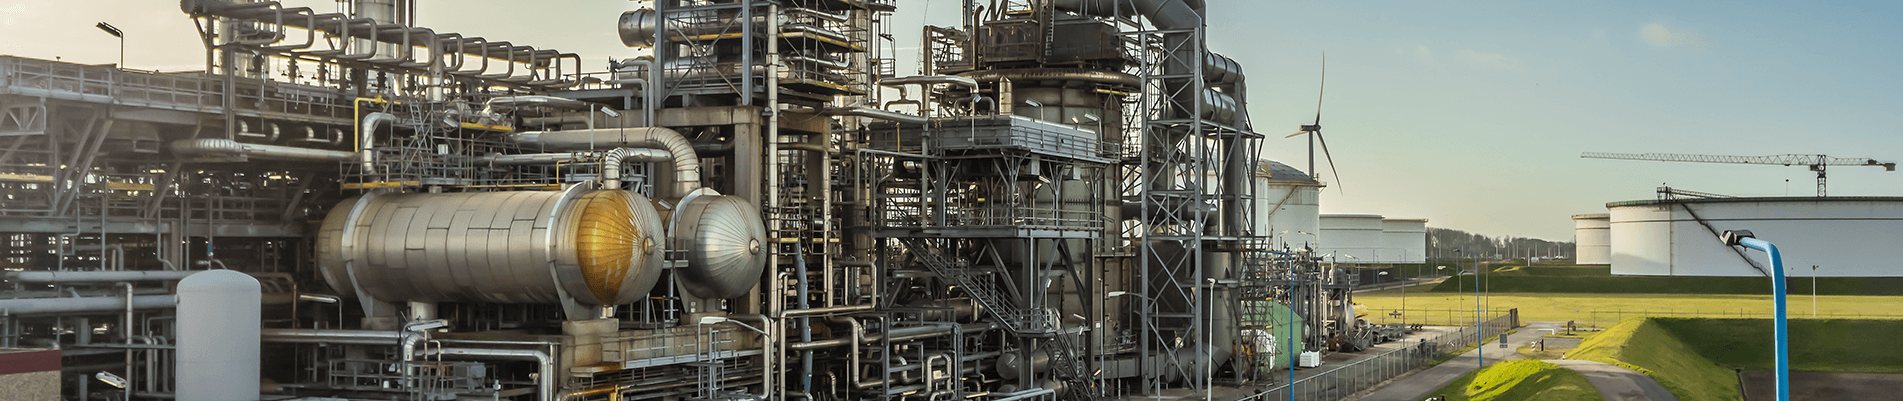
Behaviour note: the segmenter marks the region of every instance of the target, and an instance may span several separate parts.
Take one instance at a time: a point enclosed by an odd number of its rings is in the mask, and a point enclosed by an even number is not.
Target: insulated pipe
[[[845,323],[849,325],[850,344],[862,344],[866,342],[863,326],[854,318],[843,316],[837,316],[828,320],[834,323]],[[849,347],[848,383],[858,383],[862,374],[858,346]],[[800,349],[800,344],[811,344],[811,342],[792,345],[791,349]]]
[[[382,112],[374,112],[363,116],[362,120],[359,125],[358,142],[355,147],[360,154],[363,173],[374,173],[374,155],[373,146],[377,125],[385,123],[394,123],[398,120],[394,115]]]
[[[672,156],[667,150],[642,148],[624,148],[612,149],[605,153],[602,159],[602,179],[605,189],[621,189],[621,178],[623,170],[623,164],[628,161],[643,162],[670,161]]]
[[[589,103],[578,100],[553,96],[537,95],[520,95],[492,98],[485,103],[485,109],[492,110],[499,108],[504,109],[515,109],[525,107],[548,107],[575,110],[584,110],[589,108]]]
[[[555,397],[555,381],[558,377],[554,372],[556,364],[546,352],[534,350],[495,349],[446,348],[436,348],[423,351],[423,356],[440,356],[526,360],[533,360],[539,365],[538,386],[538,399],[544,401],[553,401]]]
[[[181,280],[188,276],[203,271],[21,271],[0,273],[0,278],[10,281],[27,283],[66,284],[85,283],[127,282],[136,281],[162,281]]]
[[[998,82],[998,97],[997,106],[998,114],[1009,116],[1014,115],[1014,104],[1015,100],[1013,92],[1013,85],[1010,79],[1006,78],[1000,78]]]
[[[664,149],[672,156],[676,172],[674,188],[668,197],[682,197],[701,187],[700,162],[689,141],[677,132],[670,129],[658,127],[637,127],[633,128],[612,128],[554,131],[536,131],[512,133],[508,135],[509,141],[530,146],[539,146],[552,150],[577,150],[610,147],[630,147]]]
[[[0,299],[0,310],[9,315],[87,313],[120,312],[126,308],[127,299],[123,296],[112,295],[97,297],[69,297],[14,299]],[[177,303],[177,295],[138,295],[130,298],[133,309],[150,309],[175,307]]]
[[[930,120],[924,117],[902,114],[881,109],[861,106],[850,106],[841,108],[831,108],[824,110],[824,114],[835,116],[852,116],[878,119],[902,123],[922,125],[927,124]]]
[[[207,138],[178,140],[171,143],[171,149],[175,155],[198,157],[240,157],[295,161],[350,161],[358,155],[352,152],[338,151],[271,145],[241,143],[227,139],[215,139]]]

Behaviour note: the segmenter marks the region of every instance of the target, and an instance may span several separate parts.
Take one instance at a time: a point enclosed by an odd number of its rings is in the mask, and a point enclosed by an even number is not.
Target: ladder
[[[1051,370],[1073,390],[1068,394],[1081,400],[1096,400],[1096,394],[1091,377],[1086,368],[1074,354],[1071,334],[1061,330],[1055,322],[1057,317],[1043,310],[1013,308],[1007,304],[991,279],[973,274],[965,260],[944,255],[921,238],[901,238],[900,243],[917,261],[939,277],[954,282],[995,316],[1007,329],[1019,336],[1045,339],[1045,351],[1051,358]]]

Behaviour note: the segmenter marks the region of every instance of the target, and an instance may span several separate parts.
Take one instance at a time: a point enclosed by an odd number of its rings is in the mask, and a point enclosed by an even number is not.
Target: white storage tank
[[[1903,261],[1895,249],[1903,233],[1903,197],[1761,197],[1630,201],[1609,203],[1611,264],[1613,274],[1634,275],[1731,276],[1759,277],[1764,275],[1724,244],[1714,232],[1743,229],[1752,231],[1756,237],[1779,246],[1789,276],[1810,276],[1812,266],[1819,266],[1816,275],[1846,277],[1903,276]],[[1763,252],[1753,250],[1745,253],[1753,262],[1768,268]]]
[[[1285,164],[1273,161],[1263,161],[1258,164],[1254,176],[1255,184],[1254,203],[1256,234],[1276,237],[1276,246],[1284,244],[1294,247],[1317,243],[1320,230],[1320,217],[1319,194],[1324,185],[1300,170]]]
[[[246,274],[228,270],[211,270],[191,275],[180,281],[177,288],[176,397],[181,400],[235,401],[259,399],[261,310],[261,286],[258,280]]]
[[[1594,214],[1581,214],[1571,216],[1575,221],[1575,264],[1611,264],[1611,226],[1610,213],[1596,213]]]
[[[1335,262],[1344,263],[1371,263],[1379,258],[1378,252],[1383,246],[1383,219],[1382,215],[1362,214],[1322,214],[1320,218],[1320,241],[1319,254],[1333,254]]]
[[[1382,222],[1383,226],[1383,248],[1376,254],[1377,262],[1382,263],[1417,264],[1426,262],[1426,227],[1427,219],[1405,218],[1384,218]]]

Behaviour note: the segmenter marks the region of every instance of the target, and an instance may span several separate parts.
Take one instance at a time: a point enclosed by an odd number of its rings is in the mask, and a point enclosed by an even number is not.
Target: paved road
[[[1599,391],[1605,401],[1677,401],[1676,397],[1651,377],[1629,369],[1600,362],[1579,360],[1546,360],[1550,362],[1575,371],[1586,377],[1589,382]]]
[[[1378,401],[1410,401],[1423,399],[1436,390],[1475,370],[1479,364],[1476,360],[1479,351],[1485,351],[1484,363],[1498,363],[1504,353],[1507,360],[1524,359],[1511,348],[1501,349],[1498,341],[1485,344],[1478,349],[1464,353],[1437,366],[1424,370],[1400,376],[1387,384],[1357,399],[1359,400]],[[1520,328],[1517,333],[1506,336],[1509,344],[1516,348],[1540,337],[1546,333],[1539,329],[1549,329],[1558,327],[1564,322],[1529,322],[1527,326]]]

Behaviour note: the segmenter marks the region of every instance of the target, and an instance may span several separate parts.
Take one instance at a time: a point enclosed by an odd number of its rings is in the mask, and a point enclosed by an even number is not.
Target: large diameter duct
[[[768,260],[767,246],[769,241],[758,208],[737,197],[712,194],[708,191],[702,191],[683,200],[670,220],[672,237],[677,249],[687,249],[689,265],[677,272],[681,286],[695,296],[707,299],[725,299],[743,295],[760,281],[761,274]]]
[[[241,157],[248,158],[293,161],[330,161],[334,162],[349,161],[357,157],[356,153],[350,152],[282,146],[242,143],[227,139],[191,139],[174,141],[170,147],[176,156],[193,157],[226,158]]]
[[[623,44],[628,47],[637,48],[645,48],[652,47],[656,42],[656,35],[659,25],[659,18],[655,10],[648,8],[635,10],[622,13],[618,23],[618,33]]]
[[[176,362],[176,397],[181,400],[238,401],[259,399],[261,285],[254,277],[230,270],[211,270],[192,275],[181,281],[178,287]]]
[[[657,282],[663,258],[660,217],[646,197],[626,191],[571,189],[567,190],[476,193],[368,195],[344,201],[325,219],[318,236],[318,264],[326,281],[345,295],[361,293],[385,302],[558,303],[565,295],[584,305],[614,305],[641,300]]]
[[[376,129],[379,125],[393,123],[398,119],[391,113],[375,112],[363,116],[359,124],[359,128],[356,149],[360,154],[363,173],[373,173],[375,157],[374,142]]]
[[[663,149],[672,155],[676,173],[675,186],[665,197],[684,197],[700,187],[701,174],[700,160],[693,150],[691,142],[677,132],[666,128],[654,127],[616,128],[521,132],[509,134],[510,141],[529,147],[538,147],[548,150],[582,150],[627,147]]]

